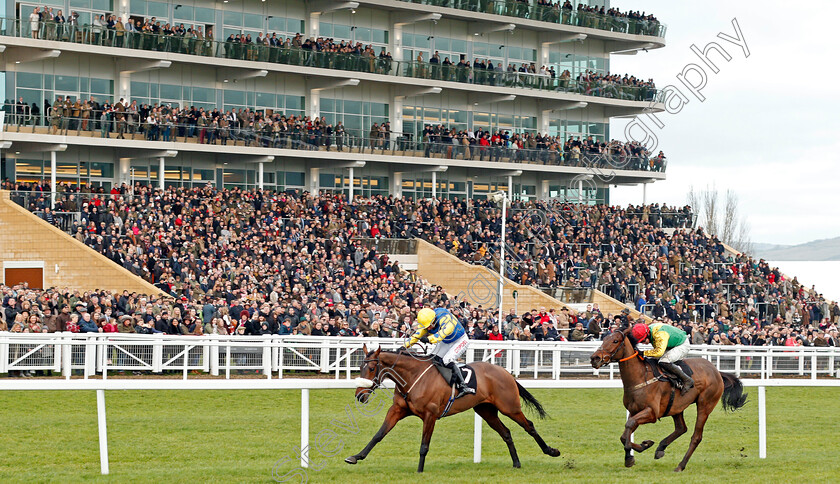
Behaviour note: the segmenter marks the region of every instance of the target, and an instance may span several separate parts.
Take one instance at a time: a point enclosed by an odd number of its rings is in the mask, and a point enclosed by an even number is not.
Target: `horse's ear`
[[[625,336],[629,336],[631,332],[632,328],[632,326],[628,326],[628,327],[622,330],[622,332]]]
[[[365,342],[363,345],[363,354],[366,355],[368,354],[368,350]]]
[[[381,346],[379,346],[374,353],[374,356],[378,359],[381,351]]]

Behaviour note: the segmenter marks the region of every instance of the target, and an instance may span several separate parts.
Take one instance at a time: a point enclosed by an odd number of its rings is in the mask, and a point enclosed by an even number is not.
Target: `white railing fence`
[[[0,333],[0,373],[38,370],[59,373],[69,379],[75,373],[87,378],[96,375],[106,378],[116,372],[140,372],[147,373],[180,372],[186,380],[190,372],[207,373],[214,376],[249,375],[260,378],[282,378],[302,372],[327,373],[339,378],[351,378],[361,365],[363,344],[394,349],[404,344],[402,339],[278,336],[237,337],[233,336],[180,336],[117,334],[76,334],[72,333],[30,334]],[[615,363],[596,371],[589,365],[589,357],[601,342],[551,342],[477,341],[473,340],[467,352],[466,362],[486,361],[502,366],[518,378],[555,379],[589,376],[615,379],[619,377]],[[840,348],[831,347],[727,346],[692,346],[691,356],[706,358],[722,371],[732,372],[740,377],[769,379],[775,376],[824,377],[840,378]]]
[[[97,394],[97,416],[99,435],[101,474],[109,474],[109,459],[107,441],[107,423],[105,399],[105,390],[177,390],[301,390],[301,468],[309,468],[309,407],[310,389],[353,389],[359,384],[354,380],[313,379],[194,379],[185,382],[177,379],[113,379],[83,379],[63,380],[59,379],[7,380],[0,386],[0,390],[25,390],[44,391],[67,390],[95,390]],[[746,379],[743,385],[758,388],[759,457],[763,459],[767,457],[766,438],[766,386],[811,387],[840,387],[840,380],[834,379]],[[520,380],[525,388],[560,389],[590,389],[621,388],[620,380]],[[475,413],[474,426],[474,463],[481,463],[482,419]],[[349,393],[347,398],[353,398]]]

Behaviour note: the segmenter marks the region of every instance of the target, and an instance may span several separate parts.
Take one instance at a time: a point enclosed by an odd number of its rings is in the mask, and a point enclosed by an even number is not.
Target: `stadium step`
[[[30,285],[30,287],[41,286],[45,288],[53,287],[75,291],[110,290],[119,292],[126,290],[143,294],[156,295],[161,293],[160,289],[139,277],[37,216],[12,201],[8,191],[0,191],[0,243],[3,253],[3,281],[7,286],[20,281],[6,281],[6,269],[13,265],[34,269],[41,268],[42,280]],[[6,264],[12,262],[18,264]]]

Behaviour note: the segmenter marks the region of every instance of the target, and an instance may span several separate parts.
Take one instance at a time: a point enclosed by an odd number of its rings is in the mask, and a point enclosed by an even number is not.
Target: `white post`
[[[482,455],[482,419],[477,412],[474,415],[474,423],[475,427],[474,434],[474,463],[480,463]]]
[[[105,475],[109,474],[108,450],[107,445],[107,428],[105,402],[104,390],[100,389],[96,390],[97,396],[97,404],[98,424],[99,436],[100,454],[101,474]]]
[[[647,183],[644,183],[642,184],[643,188],[643,200],[642,204],[645,205],[646,205],[646,199],[647,201],[646,192]]]
[[[50,195],[51,202],[51,209],[55,209],[56,192],[57,176],[57,170],[56,151],[50,151],[51,165],[51,174],[50,178],[51,196]]]
[[[436,204],[435,200],[437,195],[437,189],[436,184],[437,186],[437,180],[436,171],[432,171],[432,195],[433,203]]]
[[[305,388],[301,390],[301,446],[300,444],[301,452],[301,467],[305,468],[309,467],[308,463],[309,429],[309,389]]]
[[[349,186],[348,203],[352,203],[353,202],[354,192],[354,168],[350,166],[349,171]]]
[[[508,183],[508,187],[507,196],[509,200],[513,200],[513,176],[509,175],[507,178]]]
[[[759,457],[764,460],[767,456],[766,447],[766,387],[762,385],[758,387],[758,405],[759,427]]]
[[[502,209],[501,232],[500,251],[499,289],[499,316],[497,324],[501,327],[504,315],[503,314],[504,281],[505,267],[506,232],[506,207],[508,200],[506,195],[502,201],[503,204]]]
[[[160,190],[164,190],[165,178],[165,158],[163,157],[159,157],[159,188]]]
[[[578,203],[581,204],[583,203],[583,186],[582,179],[578,181]]]
[[[258,188],[261,190],[265,189],[264,188],[264,163],[260,162],[259,164],[258,162]]]

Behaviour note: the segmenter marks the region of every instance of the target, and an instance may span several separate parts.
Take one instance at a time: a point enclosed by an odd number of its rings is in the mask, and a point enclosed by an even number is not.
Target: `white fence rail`
[[[66,390],[95,390],[97,394],[97,408],[99,436],[101,474],[109,474],[109,460],[107,442],[107,427],[105,397],[105,390],[263,390],[268,389],[301,391],[301,468],[309,467],[309,398],[311,389],[351,389],[356,387],[356,380],[310,379],[273,379],[269,380],[239,379],[196,379],[188,381],[159,379],[95,379],[81,380],[39,379],[35,380],[9,380],[0,385],[0,390],[30,390],[43,391]],[[753,379],[744,381],[745,386],[758,388],[759,458],[767,457],[766,438],[766,386],[824,387],[840,387],[840,380],[834,379],[813,380],[809,379]],[[527,388],[558,389],[590,389],[621,388],[620,380],[521,380],[521,384]],[[481,462],[482,420],[476,413],[474,421],[474,462]]]
[[[280,378],[301,372],[329,373],[337,378],[349,378],[361,366],[363,343],[393,350],[403,344],[401,339],[277,336],[250,337],[75,334],[71,333],[29,334],[0,333],[0,373],[38,370],[59,373],[69,379],[74,373],[89,377],[100,373],[105,378],[115,372],[181,372],[185,378],[192,371],[229,378],[231,373],[266,378]],[[518,378],[542,378],[557,379],[586,376],[618,378],[617,366],[613,364],[596,371],[588,364],[591,353],[599,346],[599,342],[552,342],[472,341],[465,357],[467,362],[488,361],[504,367]],[[769,379],[784,376],[840,378],[840,348],[762,346],[704,346],[692,346],[691,356],[707,358],[720,370],[731,372],[740,377]]]

